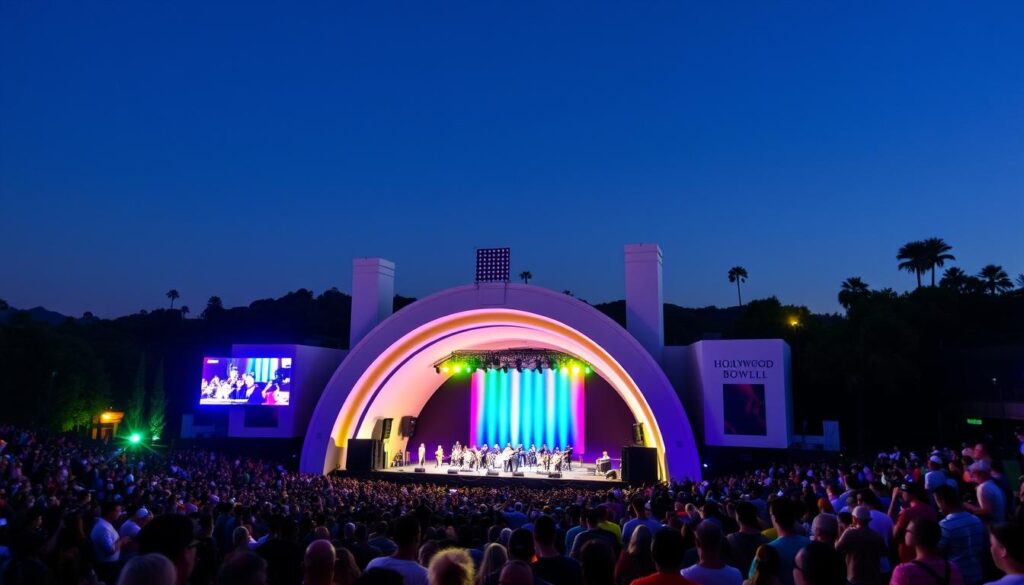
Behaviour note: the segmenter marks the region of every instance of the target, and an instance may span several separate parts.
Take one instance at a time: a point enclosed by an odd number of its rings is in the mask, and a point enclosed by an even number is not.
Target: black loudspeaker
[[[644,437],[644,430],[643,423],[633,423],[632,428],[633,443],[639,446],[643,446],[645,442]]]
[[[424,473],[426,472],[425,468],[421,467],[417,467],[413,469],[415,473]]]
[[[524,477],[525,475],[525,473],[521,471],[517,471],[513,472],[513,474],[514,477]]]
[[[448,468],[447,473],[451,475],[457,475],[459,472],[459,470],[454,468]]]
[[[401,418],[399,432],[399,436],[408,437],[414,436],[417,422],[417,418],[412,416],[405,416]]]
[[[614,470],[610,470],[605,473],[605,477],[606,479],[615,480],[618,478],[617,472]]]
[[[652,484],[657,482],[658,472],[657,450],[653,448],[627,446],[622,448],[621,472],[623,481],[632,484]]]
[[[393,422],[393,418],[386,418],[382,420],[381,433],[381,439],[388,440],[391,436]]]
[[[489,469],[487,472],[487,476],[499,476],[500,474],[499,470],[493,469]]]
[[[556,472],[550,472],[547,477],[554,479],[558,479],[562,477],[562,476],[561,472],[560,472],[554,471]]]
[[[346,469],[350,471],[372,471],[380,468],[383,464],[383,448],[382,444],[379,440],[367,439],[349,439],[346,451]]]

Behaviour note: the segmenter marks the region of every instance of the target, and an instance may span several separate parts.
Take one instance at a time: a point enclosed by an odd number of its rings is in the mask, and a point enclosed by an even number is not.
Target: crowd
[[[358,583],[420,585],[845,585],[981,585],[1024,585],[1024,531],[1018,517],[1024,507],[991,449],[984,442],[954,450],[936,447],[915,454],[894,449],[869,460],[778,465],[720,477],[643,487],[530,489],[521,487],[451,487],[299,474],[271,462],[198,450],[158,451],[0,426],[0,585],[46,584],[167,585],[321,585]]]

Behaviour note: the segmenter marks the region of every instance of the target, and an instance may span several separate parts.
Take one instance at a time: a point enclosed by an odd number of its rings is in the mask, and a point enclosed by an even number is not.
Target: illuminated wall
[[[541,371],[531,370],[503,372],[495,369],[479,370],[472,374],[470,414],[470,444],[498,444],[503,447],[510,442],[515,446],[521,443],[527,448],[534,443],[539,449],[543,443],[550,448],[572,445],[577,453],[585,452],[585,402],[584,383],[585,373],[578,368],[571,370],[564,368],[557,371],[548,369]]]

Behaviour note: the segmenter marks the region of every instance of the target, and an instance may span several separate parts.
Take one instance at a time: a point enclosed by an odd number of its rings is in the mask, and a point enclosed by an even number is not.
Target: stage
[[[616,479],[608,479],[601,475],[595,475],[593,465],[575,467],[570,471],[561,471],[561,477],[553,477],[547,472],[538,469],[522,468],[523,476],[518,477],[509,472],[498,470],[498,475],[487,475],[486,471],[468,470],[458,470],[454,473],[449,473],[450,466],[435,467],[432,463],[428,463],[420,473],[415,471],[416,465],[397,466],[368,472],[335,471],[341,477],[352,477],[364,479],[375,479],[405,483],[418,483],[429,482],[447,485],[489,485],[512,486],[519,485],[534,488],[543,488],[564,487],[569,484],[575,487],[591,489],[611,488],[623,485],[616,469]]]

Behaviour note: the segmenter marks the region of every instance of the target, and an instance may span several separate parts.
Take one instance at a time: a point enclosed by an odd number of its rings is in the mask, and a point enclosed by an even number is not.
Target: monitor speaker
[[[459,470],[455,468],[448,468],[447,473],[451,475],[457,475],[459,472]]]
[[[415,473],[424,473],[426,472],[425,468],[421,467],[417,467],[413,469]]]
[[[370,439],[349,439],[346,450],[346,469],[350,471],[372,471],[382,467],[384,455],[382,441]]]
[[[618,478],[617,472],[614,470],[608,470],[604,475],[606,479],[615,480]]]
[[[417,418],[413,416],[405,416],[401,418],[399,430],[399,436],[408,437],[414,436],[417,422]]]
[[[562,477],[562,476],[561,472],[560,472],[554,471],[556,472],[550,472],[547,477],[554,479],[558,479]]]
[[[657,482],[658,474],[657,450],[654,448],[627,446],[622,448],[621,472],[623,481],[632,484],[653,484]]]
[[[489,469],[487,472],[487,476],[499,476],[500,474],[499,470],[493,469]]]
[[[525,475],[526,474],[522,471],[517,471],[513,472],[513,474],[514,477],[524,477]]]
[[[393,418],[386,418],[382,420],[381,433],[381,439],[386,440],[390,438],[392,432]]]
[[[636,445],[641,446],[645,444],[644,429],[643,423],[634,423],[632,426],[632,431],[633,443]]]

